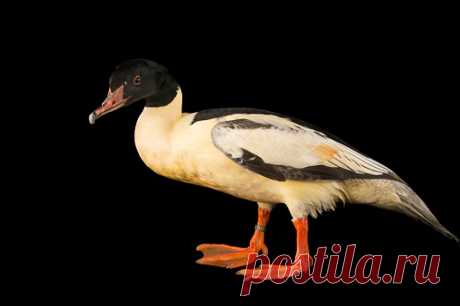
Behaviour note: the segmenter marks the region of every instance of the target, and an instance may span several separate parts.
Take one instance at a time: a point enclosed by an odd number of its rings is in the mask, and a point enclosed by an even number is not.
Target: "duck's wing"
[[[229,158],[243,167],[271,179],[280,181],[291,180],[341,180],[358,178],[373,179],[400,179],[390,169],[322,132],[310,127],[306,124],[273,114],[246,114],[242,115],[220,118],[220,122],[212,129],[212,138],[215,146]]]

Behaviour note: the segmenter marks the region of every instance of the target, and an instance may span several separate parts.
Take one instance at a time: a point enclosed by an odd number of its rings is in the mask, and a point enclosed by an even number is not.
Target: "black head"
[[[165,106],[171,102],[177,94],[178,86],[177,82],[170,76],[166,68],[152,61],[143,59],[135,59],[124,62],[118,66],[112,74],[109,81],[109,89],[107,97],[104,101],[101,106],[91,113],[89,119],[91,124],[94,124],[96,120],[106,114],[141,100],[146,100],[146,106],[155,107]]]

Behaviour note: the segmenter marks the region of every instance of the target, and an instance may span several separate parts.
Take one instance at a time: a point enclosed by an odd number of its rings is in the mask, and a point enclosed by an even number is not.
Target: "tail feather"
[[[447,237],[454,240],[459,244],[459,239],[440,223],[436,217],[432,213],[427,206],[423,201],[410,187],[403,183],[398,182],[394,182],[396,193],[400,200],[396,205],[395,208],[401,212],[409,216],[419,220],[433,228]]]
[[[458,238],[442,225],[429,209],[423,201],[408,185],[398,178],[395,180],[350,180],[345,184],[347,197],[351,202],[358,203],[372,203],[372,205],[381,208],[396,211],[405,214],[426,224],[447,237],[454,240],[460,244]]]

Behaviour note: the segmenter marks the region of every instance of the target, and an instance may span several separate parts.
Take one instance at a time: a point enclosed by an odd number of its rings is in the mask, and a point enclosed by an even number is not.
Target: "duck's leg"
[[[247,265],[248,254],[255,252],[257,253],[262,252],[268,255],[268,249],[264,243],[265,230],[268,223],[272,205],[263,203],[259,203],[258,214],[258,221],[253,235],[247,248],[236,247],[223,244],[200,244],[197,248],[197,250],[202,252],[204,256],[197,261],[199,264],[222,267],[229,268],[235,268]]]
[[[296,230],[297,235],[296,242],[296,254],[294,262],[290,265],[278,265],[274,264],[270,265],[265,265],[249,270],[244,269],[237,272],[237,274],[249,276],[254,280],[263,280],[257,278],[260,277],[265,279],[269,277],[273,280],[278,280],[293,276],[294,273],[305,273],[312,263],[312,258],[309,253],[308,232],[308,217],[303,217],[301,218],[297,218],[292,221]]]

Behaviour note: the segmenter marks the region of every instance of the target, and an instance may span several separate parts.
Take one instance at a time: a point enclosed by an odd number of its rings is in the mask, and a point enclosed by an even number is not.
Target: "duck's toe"
[[[248,268],[240,270],[235,274],[244,276],[245,279],[249,279],[253,281],[260,282],[266,280],[270,280],[274,282],[281,283],[289,278],[293,277],[297,280],[301,280],[304,278],[309,276],[309,267],[311,267],[313,261],[310,255],[306,254],[301,260],[297,259],[296,263],[283,265],[284,264],[263,264],[257,267]]]
[[[201,252],[202,252],[204,256],[195,262],[199,264],[220,267],[228,268],[229,269],[241,267],[246,265],[248,258],[248,254],[255,251],[248,248],[244,248],[238,247],[222,244],[200,244],[196,249]]]

